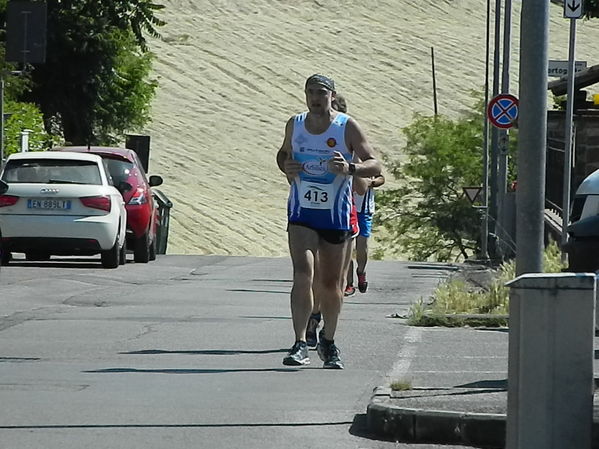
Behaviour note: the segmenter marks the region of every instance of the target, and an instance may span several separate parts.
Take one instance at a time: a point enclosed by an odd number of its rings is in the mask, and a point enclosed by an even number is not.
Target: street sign
[[[580,19],[583,15],[583,11],[582,0],[564,0],[564,17],[572,19]]]
[[[518,99],[514,96],[510,94],[499,94],[490,101],[487,108],[487,116],[490,122],[496,127],[503,129],[508,129],[513,127],[518,117]]]
[[[15,62],[24,64],[29,63],[33,64],[40,63],[44,63],[46,58],[46,35],[47,7],[45,2],[38,2],[23,0],[10,0],[7,5],[6,28],[6,61]]]
[[[548,77],[560,77],[568,75],[568,69],[569,61],[563,60],[548,60]],[[575,73],[579,72],[587,68],[587,61],[575,61]]]
[[[462,188],[465,195],[469,200],[473,204],[478,198],[479,197],[482,190],[482,187],[472,186],[468,186],[470,187],[464,187]]]

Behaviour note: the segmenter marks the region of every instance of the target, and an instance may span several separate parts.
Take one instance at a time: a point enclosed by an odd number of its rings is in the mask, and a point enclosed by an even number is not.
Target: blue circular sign
[[[510,94],[500,94],[493,98],[489,103],[487,109],[487,114],[488,118],[493,125],[499,128],[506,129],[513,127],[518,117],[518,99]]]

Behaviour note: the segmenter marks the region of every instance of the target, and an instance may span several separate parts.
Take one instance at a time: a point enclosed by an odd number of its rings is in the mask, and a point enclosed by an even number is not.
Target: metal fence
[[[157,231],[157,239],[156,254],[166,254],[168,242],[170,215],[170,210],[173,206],[173,204],[165,194],[160,189],[153,189],[153,195],[155,200],[158,205],[160,219]]]

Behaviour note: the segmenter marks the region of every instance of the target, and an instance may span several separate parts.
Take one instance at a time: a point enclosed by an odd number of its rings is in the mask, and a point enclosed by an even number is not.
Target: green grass
[[[411,390],[412,388],[411,382],[406,380],[397,380],[392,382],[391,381],[390,387],[392,391],[404,391]]]
[[[408,324],[418,326],[442,326],[451,327],[468,325],[473,326],[507,326],[507,316],[509,312],[509,288],[505,286],[505,283],[515,278],[515,262],[511,261],[502,264],[497,271],[497,275],[487,289],[483,290],[470,285],[464,280],[455,278],[441,284],[434,293],[432,303],[428,304],[421,298],[418,302],[412,305],[408,314]],[[544,253],[544,262],[545,272],[560,272],[565,267],[561,260],[561,253],[556,243],[551,241]]]

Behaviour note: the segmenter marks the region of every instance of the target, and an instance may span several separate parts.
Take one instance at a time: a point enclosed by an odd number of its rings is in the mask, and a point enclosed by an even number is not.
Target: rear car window
[[[112,178],[114,185],[118,185],[122,182],[128,182],[129,178],[133,175],[134,169],[134,165],[129,161],[104,157],[104,162],[106,165],[109,173]]]
[[[583,210],[587,195],[577,195],[574,199],[570,216],[570,221],[573,222],[580,220]]]
[[[98,164],[92,161],[57,159],[17,159],[7,161],[2,177],[2,180],[9,183],[40,183],[73,184],[83,184],[102,185],[102,180]]]

